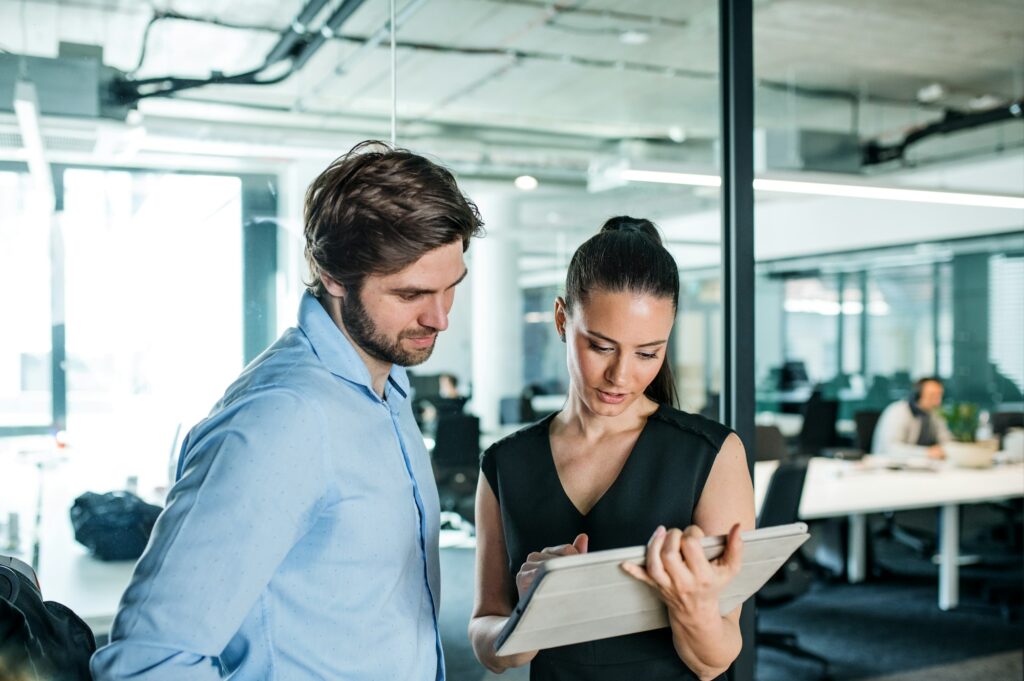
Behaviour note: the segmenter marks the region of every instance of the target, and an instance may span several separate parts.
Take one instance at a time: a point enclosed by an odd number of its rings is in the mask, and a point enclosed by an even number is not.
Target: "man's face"
[[[943,397],[943,385],[934,381],[926,381],[922,385],[918,402],[918,407],[924,411],[931,411],[941,406]]]
[[[415,366],[430,358],[438,333],[446,329],[456,286],[466,275],[461,240],[428,252],[413,263],[395,274],[367,276],[358,292],[346,292],[342,297],[340,312],[343,324],[351,340],[367,354],[378,361],[403,366]]]

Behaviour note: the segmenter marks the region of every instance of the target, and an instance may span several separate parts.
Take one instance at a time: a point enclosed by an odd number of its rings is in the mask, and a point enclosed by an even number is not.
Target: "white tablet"
[[[542,564],[538,575],[526,596],[517,606],[496,641],[498,655],[507,655],[640,632],[669,626],[666,609],[652,588],[628,575],[619,566],[624,561],[645,565],[646,545],[550,559]],[[742,569],[720,597],[720,611],[724,616],[758,591],[808,537],[806,523],[794,523],[741,533],[744,544]],[[724,549],[725,536],[706,537],[702,542],[707,559],[719,558]]]

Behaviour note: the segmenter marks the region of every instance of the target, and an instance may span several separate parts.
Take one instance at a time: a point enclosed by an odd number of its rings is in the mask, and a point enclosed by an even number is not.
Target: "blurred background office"
[[[103,634],[132,564],[100,564],[73,542],[66,509],[80,492],[129,489],[159,504],[182,437],[245,365],[292,323],[302,287],[302,202],[306,186],[329,161],[363,138],[390,139],[394,113],[398,143],[446,163],[481,210],[489,233],[468,252],[469,274],[431,360],[413,370],[416,412],[433,457],[445,515],[445,638],[451,679],[484,679],[464,639],[472,582],[472,502],[479,448],[563,405],[567,381],[564,348],[553,331],[553,309],[571,253],[611,214],[641,215],[658,223],[681,270],[681,298],[670,354],[684,410],[719,415],[727,337],[723,336],[719,3],[702,0],[396,0],[393,45],[388,0],[0,0],[0,550],[33,559],[51,599],[66,601]],[[756,396],[757,442],[747,442],[752,458],[783,461],[797,455],[854,458],[868,450],[875,418],[890,402],[909,399],[917,377],[942,377],[947,407],[966,404],[971,416],[962,432],[1005,437],[1024,424],[1024,8],[1019,1],[755,0],[754,5],[755,242],[754,337],[755,372],[741,379]],[[985,533],[1006,560],[965,576],[961,607],[942,612],[935,604],[936,566],[890,538],[935,533],[934,512],[868,518],[879,534],[866,583],[842,584],[847,528],[824,523],[806,567],[819,578],[807,594],[762,616],[799,632],[802,644],[828,651],[833,675],[846,679],[934,673],[936,664],[964,679],[1020,673],[1020,588],[1020,518],[1019,499],[997,507],[965,507],[961,534]],[[758,679],[815,678],[817,665],[768,652],[759,659]],[[904,606],[897,616],[881,605],[894,599]]]

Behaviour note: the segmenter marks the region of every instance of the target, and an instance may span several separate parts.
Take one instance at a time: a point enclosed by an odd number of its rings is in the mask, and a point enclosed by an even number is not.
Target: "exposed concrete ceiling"
[[[717,210],[717,194],[686,188],[631,186],[580,200],[588,164],[599,158],[659,153],[714,170],[719,125],[717,3],[709,0],[396,0],[401,23],[397,36],[399,143],[435,154],[467,176],[507,178],[526,172],[538,175],[549,189],[523,198],[519,212],[525,241],[535,255],[558,251],[537,235],[562,233],[565,250],[612,213],[642,213],[674,225],[681,214],[707,215]],[[968,110],[1024,97],[1024,3],[1019,0],[755,0],[756,126],[765,128],[830,130],[867,138],[898,139],[908,128],[940,119],[945,109]],[[147,136],[134,150],[129,125],[47,120],[48,145],[56,160],[73,161],[104,150],[125,162],[172,167],[188,154],[190,167],[201,168],[205,157],[240,158],[237,168],[271,169],[303,158],[316,167],[364,136],[388,136],[391,102],[391,60],[386,37],[378,47],[365,46],[387,26],[389,2],[368,0],[301,71],[279,84],[266,86],[214,85],[139,103]],[[105,63],[139,78],[166,76],[205,78],[212,72],[236,73],[257,67],[305,3],[297,0],[0,0],[0,48],[14,54],[54,57],[62,41],[102,46]],[[1024,147],[1024,124],[1020,120],[922,143],[907,155],[913,165],[968,168],[972,157],[988,163],[999,150],[1019,161]],[[702,229],[669,234],[684,253],[716,253],[697,242],[714,241],[713,216]],[[958,177],[975,190],[987,189],[977,173],[936,171],[904,180],[926,185]],[[0,120],[0,152],[18,144],[11,121]],[[1002,175],[988,191],[1014,191]],[[151,21],[155,12],[172,12],[178,17]],[[235,169],[220,159],[209,167]]]

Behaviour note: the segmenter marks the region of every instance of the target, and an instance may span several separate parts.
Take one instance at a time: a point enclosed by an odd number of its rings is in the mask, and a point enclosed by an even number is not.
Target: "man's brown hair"
[[[326,293],[319,275],[325,273],[349,289],[358,291],[366,276],[397,273],[431,250],[461,240],[465,252],[472,237],[482,235],[482,220],[476,205],[461,193],[450,171],[406,149],[394,149],[382,142],[370,140],[358,144],[323,171],[308,188],[305,199],[305,252],[311,279],[307,283],[308,290],[319,298]]]

